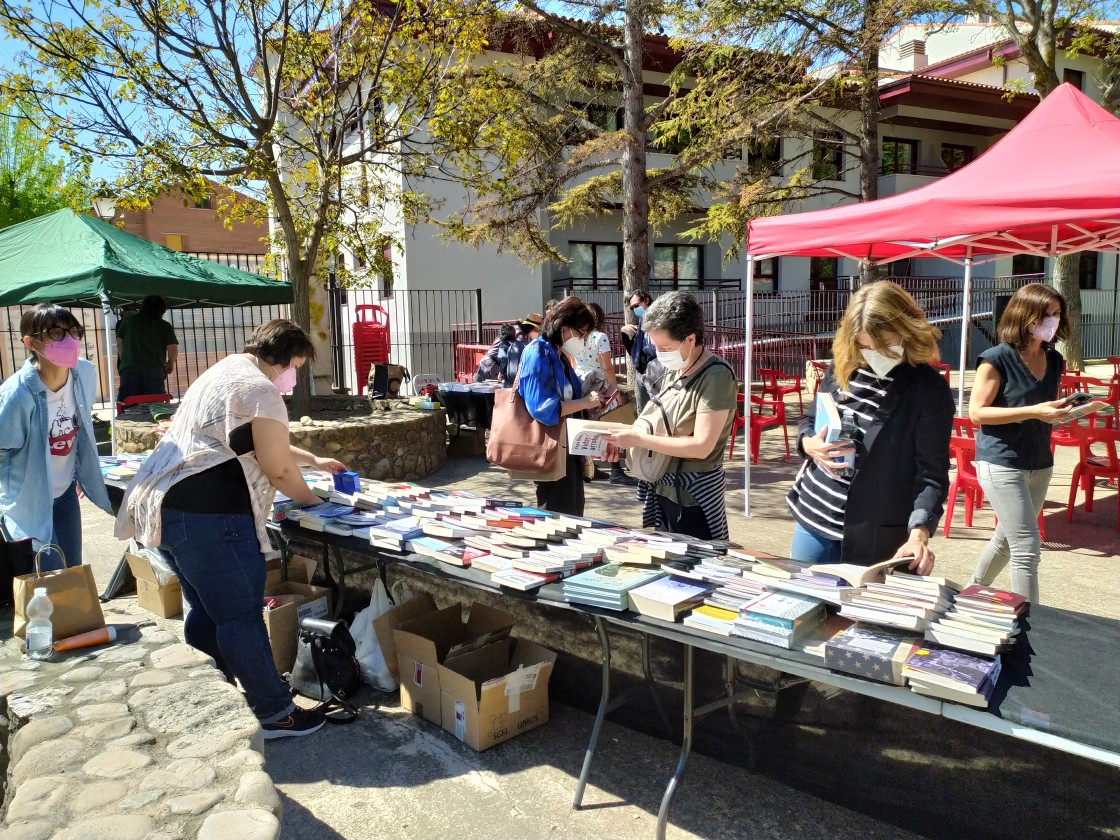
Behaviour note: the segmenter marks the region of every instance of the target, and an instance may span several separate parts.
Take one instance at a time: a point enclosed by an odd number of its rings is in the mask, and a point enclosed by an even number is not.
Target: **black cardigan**
[[[911,529],[922,526],[934,535],[949,490],[949,445],[955,408],[949,385],[936,369],[928,365],[903,365],[892,371],[892,381],[865,435],[857,459],[858,468],[850,487],[845,509],[842,562],[868,565],[888,558],[907,541]],[[798,448],[804,454],[800,439],[814,432],[815,402],[799,423]],[[831,364],[818,389],[835,394],[838,387]]]

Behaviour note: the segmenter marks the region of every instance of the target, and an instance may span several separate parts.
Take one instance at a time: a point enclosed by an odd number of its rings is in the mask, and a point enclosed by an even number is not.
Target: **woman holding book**
[[[1064,360],[1052,343],[1067,336],[1069,329],[1066,300],[1055,289],[1035,282],[1019,289],[1008,303],[997,328],[998,345],[979,355],[969,408],[969,417],[980,426],[976,433],[976,472],[982,488],[998,520],[993,537],[982,552],[970,582],[987,585],[1010,563],[1011,589],[1037,605],[1039,596],[1038,569],[1042,542],[1037,522],[1052,475],[1051,424],[1058,423],[1071,411],[1070,405],[1057,397]]]
[[[123,539],[135,536],[143,545],[159,547],[178,576],[190,608],[183,631],[187,642],[212,657],[229,680],[238,679],[267,739],[309,734],[324,725],[322,712],[301,710],[292,703],[291,691],[276,671],[262,615],[265,573],[264,553],[271,550],[265,527],[276,488],[300,504],[317,504],[320,500],[305,483],[299,467],[304,464],[337,473],[345,468],[342,463],[298,449],[290,444],[287,411],[281,395],[295,387],[298,369],[315,356],[310,338],[290,320],[272,320],[255,329],[242,354],[231,355],[214,364],[190,386],[169,429],[128,488],[117,521],[116,535]]]
[[[675,457],[668,472],[655,483],[638,481],[638,500],[643,503],[643,526],[708,539],[728,539],[725,499],[726,488],[723,464],[738,396],[738,382],[728,363],[705,348],[703,313],[694,296],[684,292],[670,292],[653,301],[644,312],[643,327],[656,352],[657,360],[666,372],[654,389],[668,416],[675,419],[672,437],[658,436],[630,429],[611,433],[612,442],[621,447],[639,446]]]
[[[21,342],[30,355],[24,365],[0,386],[0,527],[8,540],[32,539],[36,549],[48,544],[60,547],[67,566],[82,564],[82,524],[79,501],[81,494],[107,513],[113,512],[99,467],[92,421],[92,403],[97,393],[97,374],[93,364],[81,357],[84,329],[71,312],[60,306],[44,302],[24,312],[20,319]],[[52,549],[42,552],[43,570],[62,569],[63,559]]]
[[[949,444],[954,406],[949,385],[929,363],[937,360],[940,332],[926,321],[924,312],[900,286],[885,280],[864,286],[853,294],[833,340],[833,360],[820,385],[817,402],[798,425],[798,449],[807,457],[786,499],[796,524],[790,551],[792,559],[816,563],[843,562],[867,566],[891,557],[914,557],[908,568],[928,575],[935,560],[927,542],[935,529],[948,493]],[[848,440],[836,440],[826,426],[817,431],[816,412],[829,400],[848,419]]]
[[[574,357],[584,349],[587,337],[594,329],[594,318],[584,302],[575,297],[569,297],[547,310],[541,330],[541,335],[527,346],[523,354],[517,382],[517,389],[534,421],[550,427],[559,425],[565,417],[601,405],[602,399],[598,391],[592,391],[584,398],[581,383],[568,357]],[[582,473],[583,457],[568,454],[566,450],[565,474],[560,479],[536,482],[537,506],[544,510],[582,516],[585,502]]]

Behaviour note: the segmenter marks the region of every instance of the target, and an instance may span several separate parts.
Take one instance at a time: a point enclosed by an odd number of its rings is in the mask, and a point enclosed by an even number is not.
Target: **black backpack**
[[[337,706],[346,714],[326,717],[329,723],[350,723],[358,717],[358,710],[349,700],[361,686],[360,666],[355,656],[356,643],[344,622],[325,619],[306,618],[301,621],[296,660],[289,678],[290,685],[300,694],[309,698],[322,701],[320,710],[327,713]]]

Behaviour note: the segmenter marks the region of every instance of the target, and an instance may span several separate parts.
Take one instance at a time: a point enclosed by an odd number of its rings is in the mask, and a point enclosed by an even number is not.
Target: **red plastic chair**
[[[934,368],[938,370],[946,381],[946,382],[951,384],[950,373],[951,375],[951,367],[948,363],[937,362],[935,361],[930,363]]]
[[[173,396],[169,393],[160,393],[156,394],[134,395],[126,398],[122,401],[116,402],[116,412],[119,417],[125,407],[153,403],[169,402],[173,400]]]
[[[781,426],[785,438],[786,460],[791,458],[784,403],[776,400],[766,400],[759,396],[750,395],[750,403],[759,406],[759,414],[752,411],[748,413],[745,406],[745,394],[738,394],[739,412],[733,423],[728,459],[733,457],[735,441],[738,430],[745,427],[749,419],[750,427],[749,452],[753,464],[758,464],[761,433],[765,428]],[[765,405],[772,409],[773,414],[761,414],[761,409]]]
[[[808,360],[813,381],[813,398],[815,398],[828,368],[828,364],[812,360]]]
[[[963,492],[965,503],[965,527],[972,527],[974,510],[983,506],[983,492],[976,474],[974,461],[975,457],[975,439],[969,436],[953,435],[950,440],[950,454],[956,465],[956,472],[949,490],[944,526],[944,537],[949,538],[958,493]]]
[[[968,416],[955,416],[953,419],[954,435],[967,438],[975,438],[975,433],[977,426]]]
[[[760,393],[764,398],[768,397],[773,400],[784,401],[785,395],[794,393],[798,394],[800,416],[803,416],[804,409],[801,376],[796,374],[791,375],[785,374],[778,370],[761,368],[757,371],[763,382],[763,386]],[[791,379],[795,384],[783,384],[783,380],[788,383]]]
[[[1120,430],[1078,427],[1074,427],[1073,432],[1079,439],[1079,461],[1072,474],[1069,497],[1067,503],[1067,522],[1072,522],[1073,514],[1077,491],[1079,484],[1085,495],[1085,512],[1092,512],[1094,490],[1096,480],[1102,478],[1114,481],[1120,478],[1120,458],[1117,453],[1117,445],[1120,440]],[[1105,449],[1105,455],[1095,455],[1092,450],[1093,445],[1102,444]],[[1118,517],[1120,517],[1120,492],[1117,495]],[[1116,529],[1120,530],[1120,518]]]

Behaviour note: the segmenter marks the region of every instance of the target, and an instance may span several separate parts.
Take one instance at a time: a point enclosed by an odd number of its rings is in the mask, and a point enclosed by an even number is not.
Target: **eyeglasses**
[[[69,328],[60,327],[58,326],[49,328],[41,332],[40,336],[45,336],[54,341],[62,341],[67,334],[75,339],[80,340],[84,337],[85,331],[84,327],[80,325],[76,325]]]

